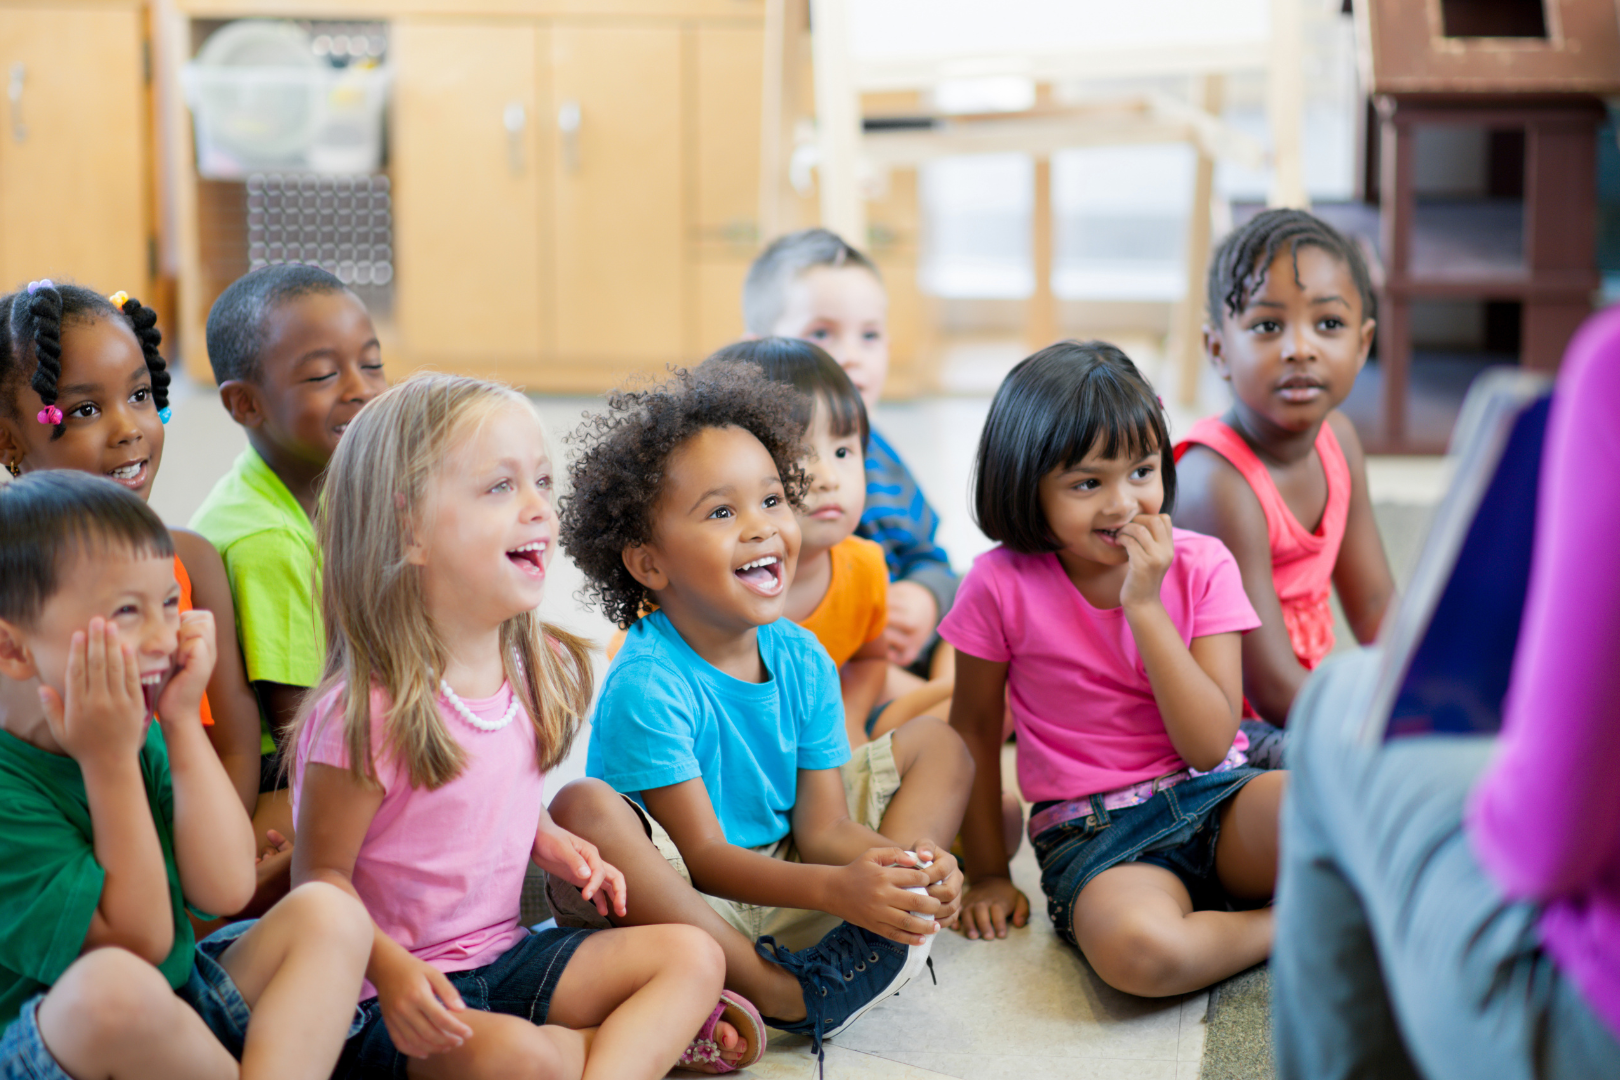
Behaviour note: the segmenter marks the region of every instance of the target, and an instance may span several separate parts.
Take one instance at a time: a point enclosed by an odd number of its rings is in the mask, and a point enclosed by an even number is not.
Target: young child
[[[343,1074],[453,1077],[660,1078],[675,1064],[724,1073],[758,1059],[766,1035],[751,1004],[721,990],[724,960],[714,942],[689,927],[642,927],[599,934],[555,929],[532,933],[519,923],[519,900],[529,860],[578,886],[603,911],[626,904],[623,877],[593,847],[555,825],[544,808],[544,774],[566,755],[591,694],[590,663],[583,640],[537,621],[555,532],[551,467],[540,426],[526,399],[510,389],[466,378],[429,374],[405,381],[358,415],[332,459],[316,519],[323,558],[323,612],[329,646],[326,674],[290,733],[295,756],[293,790],[300,831],[294,857],[295,881],[328,881],[363,899],[376,925],[362,1008],[366,1022],[345,1053]]]
[[[877,404],[888,372],[887,297],[876,264],[829,230],[813,227],[774,240],[754,261],[745,280],[743,303],[746,330],[751,337],[787,336],[808,340],[824,349],[846,370],[870,412]],[[883,545],[891,578],[886,645],[891,661],[901,668],[914,667],[912,679],[896,670],[882,701],[919,688],[925,678],[950,678],[950,649],[939,645],[934,629],[954,598],[957,580],[945,552],[935,541],[939,519],[899,455],[876,430],[870,430],[866,464],[867,495],[857,534]]]
[[[802,540],[797,567],[786,593],[785,616],[815,634],[839,668],[845,711],[846,733],[855,748],[925,712],[948,717],[950,684],[943,680],[895,701],[883,699],[889,666],[884,642],[888,584],[884,551],[876,542],[853,535],[866,501],[865,453],[870,431],[864,403],[846,372],[822,349],[799,338],[765,338],[741,342],[716,352],[705,365],[749,363],[761,368],[773,381],[794,387],[809,454],[801,463],[809,482],[798,518]]]
[[[363,405],[386,387],[377,335],[363,303],[334,276],[314,266],[278,265],[255,270],[228,286],[211,308],[206,328],[209,356],[224,407],[246,431],[249,445],[196,511],[190,524],[220,551],[235,602],[236,626],[248,678],[261,706],[262,791],[274,792],[275,827],[291,838],[292,817],[276,755],[280,736],[295,717],[305,692],[320,680],[324,648],[315,602],[316,550],[312,521],[318,481],[345,429]]]
[[[1035,804],[1028,827],[1054,926],[1108,984],[1132,994],[1162,996],[1193,991],[1259,962],[1269,951],[1271,910],[1227,910],[1229,902],[1259,903],[1270,895],[1275,877],[1278,804],[1287,774],[1246,767],[1238,724],[1241,698],[1240,635],[1258,624],[1230,555],[1218,540],[1170,526],[1177,485],[1164,414],[1151,388],[1124,353],[1102,342],[1065,342],[1038,352],[1015,367],[995,395],[979,447],[975,473],[975,517],[982,531],[1001,545],[976,560],[941,631],[959,652],[952,719],[979,763],[963,835],[970,882],[964,919],[968,937],[999,937],[1027,920],[1028,902],[1010,881],[1000,822],[1000,752],[1004,706],[1009,702],[1017,727],[1019,788]]]
[[[154,311],[120,292],[106,298],[85,288],[43,280],[0,299],[0,457],[13,477],[44,469],[72,469],[106,477],[148,500],[162,459],[170,377],[158,348],[161,338]],[[224,633],[216,644],[217,660],[202,706],[202,723],[247,812],[254,816],[262,850],[279,846],[270,807],[259,805],[259,712],[247,686],[233,634],[234,607],[220,556],[205,538],[184,529],[170,529],[182,612],[195,608],[213,612]],[[285,875],[286,854],[265,861],[264,872]]]
[[[1262,626],[1243,640],[1243,686],[1250,713],[1269,723],[1247,725],[1256,764],[1279,763],[1282,726],[1301,684],[1335,644],[1329,589],[1336,586],[1351,632],[1363,644],[1373,641],[1395,590],[1372,510],[1361,446],[1349,418],[1337,410],[1349,394],[1372,344],[1377,302],[1358,247],[1320,219],[1300,210],[1269,210],[1227,236],[1212,259],[1208,282],[1209,319],[1204,338],[1211,363],[1232,388],[1233,405],[1226,415],[1197,422],[1175,451],[1183,485],[1178,517],[1182,524],[1222,539],[1235,557]]]
[[[605,680],[591,729],[586,779],[567,786],[551,805],[558,822],[591,840],[625,875],[633,899],[614,919],[635,924],[674,922],[701,927],[725,949],[727,985],[759,1004],[774,1026],[810,1036],[815,1049],[915,975],[926,961],[931,932],[956,915],[961,879],[953,858],[932,838],[956,835],[973,770],[960,740],[944,723],[924,716],[850,754],[836,668],[813,634],[781,617],[802,545],[796,513],[808,480],[801,469],[803,424],[794,392],[750,365],[711,365],[647,389],[610,394],[607,411],[580,428],[561,537],[610,619],[632,627]],[[559,923],[589,924],[595,913],[556,876],[547,885]]]
[[[199,711],[215,657],[213,614],[202,609],[180,613],[171,534],[137,495],[108,479],[62,470],[31,473],[0,489],[0,1026],[0,1076],[50,1079],[232,1077],[321,1080],[338,1060],[371,943],[364,909],[341,891],[318,883],[294,891],[256,922],[241,922],[195,943],[186,910],[236,911],[254,891],[252,826],[204,733]]]

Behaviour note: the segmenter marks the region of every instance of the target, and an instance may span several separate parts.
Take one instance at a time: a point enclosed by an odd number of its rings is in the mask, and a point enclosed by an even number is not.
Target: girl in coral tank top
[[[1178,524],[1219,537],[1236,556],[1247,593],[1263,624],[1243,641],[1243,681],[1252,763],[1280,764],[1282,726],[1301,684],[1335,645],[1329,590],[1336,588],[1349,626],[1359,643],[1374,639],[1395,590],[1373,515],[1360,442],[1349,419],[1339,411],[1367,357],[1373,336],[1376,303],[1360,249],[1328,225],[1302,210],[1265,211],[1225,239],[1211,262],[1208,287],[1209,321],[1204,335],[1210,362],[1231,387],[1234,404],[1226,414],[1197,422],[1175,449],[1182,488]]]

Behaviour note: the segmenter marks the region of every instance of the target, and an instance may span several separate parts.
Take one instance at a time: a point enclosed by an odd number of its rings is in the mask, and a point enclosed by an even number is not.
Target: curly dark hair
[[[755,365],[709,365],[698,370],[673,369],[670,378],[653,386],[610,391],[605,412],[590,416],[566,441],[580,449],[569,469],[570,492],[559,501],[561,544],[587,577],[583,598],[599,603],[607,617],[621,628],[630,626],[654,601],[649,591],[629,573],[622,560],[625,548],[650,542],[654,536],[654,511],[662,491],[667,463],[675,451],[706,428],[740,427],[757,437],[775,462],[790,504],[799,509],[809,480],[800,463],[806,452],[794,388],[772,381]]]
[[[1361,301],[1365,318],[1377,318],[1377,297],[1359,244],[1309,212],[1295,209],[1276,209],[1264,211],[1223,238],[1211,260],[1207,280],[1207,301],[1210,320],[1217,326],[1226,315],[1237,316],[1263,284],[1271,263],[1286,249],[1293,259],[1296,284],[1298,280],[1298,251],[1301,246],[1316,246],[1346,264]]]

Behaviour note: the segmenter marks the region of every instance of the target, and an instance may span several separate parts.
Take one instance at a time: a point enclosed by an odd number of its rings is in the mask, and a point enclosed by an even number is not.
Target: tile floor
[[[999,942],[973,942],[944,931],[933,948],[939,984],[916,983],[866,1016],[827,1048],[827,1077],[878,1080],[934,1077],[1102,1080],[1196,1080],[1204,1042],[1205,993],[1159,1001],[1134,998],[1104,986],[1075,952],[1058,942],[1043,908],[1035,861],[1026,841],[1014,862],[1014,878],[1035,903],[1030,926]],[[968,479],[978,436],[996,382],[1018,356],[1016,346],[991,346],[957,355],[946,376],[959,395],[882,406],[876,422],[904,453],[942,518],[940,539],[961,569],[989,545],[967,514]],[[152,504],[167,521],[182,525],[246,441],[216,401],[213,391],[177,377],[173,393],[175,411]],[[1377,502],[1413,506],[1432,505],[1445,481],[1444,467],[1435,459],[1375,459],[1369,467],[1369,484]],[[553,621],[598,640],[607,639],[609,623],[576,597],[583,578],[567,558],[557,559],[543,612]],[[765,1060],[743,1075],[772,1080],[810,1078],[815,1071],[806,1040],[783,1035],[773,1042]],[[556,451],[564,435],[594,403],[591,399],[542,399],[537,403]],[[1193,417],[1225,408],[1223,388],[1207,379],[1200,408],[1188,411],[1172,404],[1173,430],[1184,431]],[[553,775],[552,791],[583,771],[583,739],[579,751]],[[1132,348],[1152,376],[1157,371],[1150,348]],[[1004,765],[1011,780],[1011,747]]]

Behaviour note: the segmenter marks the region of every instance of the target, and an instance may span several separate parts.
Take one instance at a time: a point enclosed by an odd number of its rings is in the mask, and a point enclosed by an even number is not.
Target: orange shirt
[[[841,667],[865,645],[882,635],[887,622],[887,598],[888,576],[883,547],[870,540],[851,535],[828,550],[832,561],[831,579],[826,593],[814,611],[799,624],[814,634],[827,650],[837,667]]]
[[[174,558],[174,573],[180,589],[180,609],[182,613],[193,609],[191,580],[180,559],[177,554]],[[201,703],[201,721],[206,726],[212,726],[214,722],[206,694]]]

